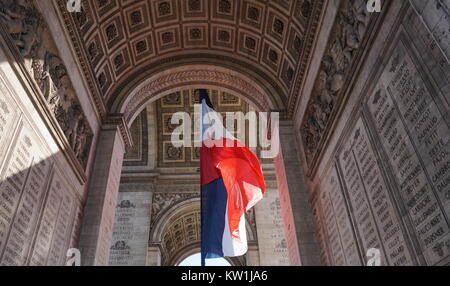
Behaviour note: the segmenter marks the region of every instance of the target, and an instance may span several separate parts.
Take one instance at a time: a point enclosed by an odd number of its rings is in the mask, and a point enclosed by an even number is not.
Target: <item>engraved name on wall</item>
[[[327,230],[331,254],[334,262],[333,265],[361,265],[361,260],[359,256],[358,246],[355,239],[355,234],[353,230],[342,189],[339,180],[336,168],[333,166],[331,170],[330,169],[321,185],[320,201],[323,208],[323,217]]]
[[[71,223],[72,213],[75,209],[75,204],[71,194],[66,191],[65,185],[60,178],[61,177],[56,171],[53,176],[49,191],[47,195],[43,216],[41,222],[34,245],[34,249],[30,261],[30,265],[62,265],[65,261],[65,257],[69,242],[68,238],[71,233]]]
[[[431,265],[450,255],[450,231],[448,219],[450,212],[450,131],[448,123],[444,118],[432,93],[427,87],[404,44],[400,40],[373,93],[368,100],[367,105],[379,139],[396,181],[403,206],[407,212],[427,263]]]
[[[410,250],[405,240],[404,230],[401,224],[401,220],[396,211],[395,205],[390,194],[385,180],[382,174],[380,166],[372,145],[369,139],[367,131],[362,119],[359,119],[341,153],[339,159],[343,173],[344,181],[348,189],[350,201],[358,230],[360,234],[362,244],[363,252],[367,252],[371,248],[378,248],[382,253],[382,265],[410,265],[414,263],[411,257]]]
[[[151,192],[120,192],[117,202],[115,220],[113,230],[112,245],[110,250],[109,265],[125,265],[144,266],[146,262],[147,251],[150,227],[151,203]]]
[[[264,195],[264,200],[260,201],[255,207],[256,224],[258,232],[258,241],[260,256],[260,264],[263,266],[269,265],[274,266],[280,266],[289,265],[289,260],[284,230],[284,225],[281,213],[280,199],[279,198],[278,191],[274,189],[267,189]]]
[[[320,194],[320,190],[318,187],[313,195],[312,200],[312,207],[313,217],[315,225],[316,235],[319,244],[320,250],[320,258],[323,265],[333,265],[329,254],[328,247],[328,238],[326,230],[326,226],[324,222],[323,211],[320,198],[319,199]]]
[[[40,206],[48,179],[48,175],[51,167],[49,163],[42,159],[43,152],[38,148],[38,142],[33,135],[30,127],[26,123],[22,123],[16,141],[8,155],[7,161],[2,171],[0,190],[3,203],[1,210],[4,221],[2,228],[0,252],[0,265],[23,265],[26,261],[35,225],[38,218]]]
[[[6,155],[9,146],[7,142],[11,137],[19,120],[19,113],[15,107],[13,102],[9,96],[8,97],[9,92],[4,82],[0,79],[0,158],[4,158]],[[0,168],[1,168],[5,160],[0,160]]]
[[[51,154],[34,124],[22,110],[23,106],[20,102],[20,97],[11,91],[4,75],[0,70],[0,195],[0,265],[61,265],[66,254],[68,238],[72,230],[72,216],[71,211],[74,204],[74,189],[69,187],[67,183],[61,182],[56,192],[54,183],[56,176],[55,154]],[[63,200],[61,208],[57,203],[48,203],[59,199]]]

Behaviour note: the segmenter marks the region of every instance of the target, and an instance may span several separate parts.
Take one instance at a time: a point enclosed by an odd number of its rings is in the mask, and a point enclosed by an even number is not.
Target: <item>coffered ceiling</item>
[[[324,1],[318,0],[163,0],[102,0],[82,1],[82,13],[67,13],[65,0],[55,0],[58,4],[69,32],[76,33],[72,38],[81,61],[86,60],[85,71],[92,80],[92,86],[107,106],[126,83],[148,70],[164,71],[165,67],[179,60],[193,64],[203,64],[207,63],[228,65],[244,73],[257,74],[269,84],[273,90],[278,90],[285,105],[296,92],[295,83],[301,80],[310,50],[310,43],[315,32],[315,21]]]
[[[176,252],[181,250],[185,247],[191,244],[197,243],[200,239],[200,225],[201,221],[200,216],[200,211],[195,209],[178,217],[168,224],[168,225],[165,229],[164,234],[162,238],[162,245],[166,259],[174,256]]]
[[[180,90],[182,91],[170,94],[155,102],[157,121],[156,129],[157,139],[157,166],[161,168],[192,167],[196,175],[199,162],[199,148],[194,146],[197,122],[194,122],[195,117],[194,112],[194,105],[199,103],[199,99],[198,90]],[[148,157],[149,147],[149,138],[147,126],[147,112],[145,109],[135,120],[131,126],[130,130],[133,140],[134,145],[126,152],[124,164],[127,166],[146,166]],[[218,90],[209,90],[210,99],[213,104],[216,111],[220,113],[225,123],[227,112],[241,112],[245,114],[249,111],[249,107],[247,103],[239,98]],[[180,125],[175,125],[171,123],[172,116],[178,112],[185,112],[189,114],[192,120],[191,125],[193,127],[191,136],[193,143],[192,147],[175,147],[171,142],[171,138],[172,132]],[[232,133],[236,138],[245,138],[244,145],[248,140],[248,123],[244,130],[237,129],[237,122],[235,129]]]

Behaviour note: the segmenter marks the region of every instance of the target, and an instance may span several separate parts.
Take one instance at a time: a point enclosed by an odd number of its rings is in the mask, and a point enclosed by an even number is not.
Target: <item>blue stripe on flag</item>
[[[222,243],[225,226],[225,219],[227,203],[227,191],[224,185],[222,178],[219,179],[215,180],[208,184],[201,187],[202,202],[201,227],[202,227],[201,234],[201,244],[202,260],[206,259],[224,257]]]

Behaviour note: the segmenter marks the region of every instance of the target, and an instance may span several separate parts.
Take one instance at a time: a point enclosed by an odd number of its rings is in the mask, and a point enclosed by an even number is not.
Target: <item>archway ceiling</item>
[[[57,0],[66,26],[70,33],[86,75],[90,78],[90,86],[94,96],[99,96],[96,102],[108,107],[124,85],[144,70],[155,67],[156,62],[159,70],[164,70],[164,63],[176,58],[191,59],[193,64],[203,55],[207,55],[211,61],[219,58],[238,62],[243,71],[248,70],[261,75],[279,92],[287,108],[288,102],[295,103],[296,96],[308,59],[317,24],[317,16],[322,6],[322,0],[280,0],[276,1],[262,0],[99,0],[82,2],[82,13],[67,13],[65,0]]]
[[[166,221],[161,234],[161,247],[163,258],[163,265],[167,265],[171,261],[173,262],[174,258],[178,257],[190,247],[195,247],[199,244],[201,236],[201,218],[200,211],[199,206],[190,206],[175,216]],[[254,209],[251,212],[246,214],[247,232],[248,241],[254,242],[257,240],[255,236],[256,228],[254,214]]]
[[[186,213],[181,216],[177,217],[174,221],[170,222],[164,231],[164,236],[163,234],[162,241],[163,253],[166,259],[169,260],[179,251],[185,247],[191,244],[197,243],[200,239],[200,210],[192,210]]]

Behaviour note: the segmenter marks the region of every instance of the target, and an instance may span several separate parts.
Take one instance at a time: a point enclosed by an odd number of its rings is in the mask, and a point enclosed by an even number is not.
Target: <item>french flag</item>
[[[226,130],[217,114],[214,110],[206,90],[199,90],[201,107],[200,118],[200,133],[202,137],[202,144],[200,148],[201,196],[201,265],[205,266],[205,259],[224,257],[233,257],[243,255],[248,251],[245,222],[245,213],[253,207],[257,202],[263,198],[265,187],[261,166],[259,161],[252,151],[246,147]]]

